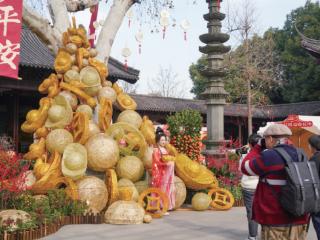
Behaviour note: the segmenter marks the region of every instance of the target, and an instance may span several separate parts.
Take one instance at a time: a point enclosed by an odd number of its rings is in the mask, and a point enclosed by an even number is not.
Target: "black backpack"
[[[280,196],[280,204],[286,211],[295,216],[301,216],[308,213],[316,213],[320,211],[320,184],[319,175],[316,166],[314,162],[310,162],[305,154],[302,149],[297,149],[298,156],[299,162],[294,162],[288,153],[281,147],[272,148],[281,155],[285,162],[285,169],[287,181],[286,185],[282,187]]]

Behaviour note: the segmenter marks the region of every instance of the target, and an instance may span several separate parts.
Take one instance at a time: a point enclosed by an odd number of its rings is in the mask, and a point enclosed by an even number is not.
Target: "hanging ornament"
[[[136,40],[139,44],[139,54],[141,54],[141,49],[142,45],[141,45],[143,38],[143,33],[140,29],[136,34],[135,36]]]
[[[170,13],[166,10],[165,9],[161,11],[160,16],[162,18],[169,18],[170,17]]]
[[[163,28],[163,39],[165,39],[166,30],[168,25],[169,25],[169,18],[165,17],[161,17],[160,20],[160,24]]]
[[[125,58],[125,62],[124,67],[127,72],[128,68],[128,60],[127,58],[131,55],[131,51],[128,47],[124,47],[126,48],[123,48],[121,53],[124,58]]]
[[[90,8],[91,16],[89,27],[89,38],[90,46],[93,47],[94,47],[95,33],[96,27],[94,25],[95,21],[96,23],[98,12],[98,5],[100,4],[96,4],[96,5]]]
[[[186,20],[182,20],[182,23],[181,21],[180,25],[184,32],[184,40],[187,41],[187,31],[190,27],[190,23],[189,21],[185,19]]]
[[[131,24],[131,20],[133,17],[133,12],[131,8],[127,13],[126,16],[127,14],[128,22],[128,26],[130,29]]]

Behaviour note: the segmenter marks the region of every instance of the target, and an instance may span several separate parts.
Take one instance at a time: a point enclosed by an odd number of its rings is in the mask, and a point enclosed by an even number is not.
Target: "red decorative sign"
[[[286,119],[282,122],[279,123],[286,125],[290,128],[296,127],[300,128],[305,127],[311,127],[313,126],[313,122],[311,121],[306,121],[300,120],[298,115],[289,115],[287,119]]]
[[[0,75],[5,76],[11,78],[18,78],[18,70],[20,58],[20,40],[22,17],[22,0],[0,0]]]

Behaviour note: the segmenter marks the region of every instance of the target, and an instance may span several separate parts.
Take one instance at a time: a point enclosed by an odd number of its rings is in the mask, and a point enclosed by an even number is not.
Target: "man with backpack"
[[[253,219],[261,225],[261,240],[276,240],[280,239],[293,240],[306,240],[307,226],[309,214],[305,213],[304,204],[302,204],[303,211],[294,212],[290,212],[293,205],[294,210],[301,207],[299,201],[300,197],[289,195],[284,191],[287,186],[292,187],[287,183],[292,182],[288,177],[288,170],[292,169],[299,172],[298,167],[291,165],[300,161],[304,163],[308,162],[303,153],[289,143],[288,137],[292,134],[291,130],[286,126],[282,124],[273,124],[268,127],[263,134],[267,150],[262,151],[261,154],[253,158],[248,158],[244,159],[241,165],[241,171],[245,174],[251,176],[259,176],[259,182],[256,191],[253,203]],[[303,185],[298,192],[305,196],[304,188],[303,186],[304,182],[299,180],[306,174],[294,173],[293,176],[300,176],[297,181]],[[315,175],[312,181],[308,178],[314,188],[319,187],[312,183],[318,175]],[[288,196],[291,198],[289,202],[282,200]],[[258,144],[255,148],[258,150],[262,148]],[[297,208],[296,202],[299,206]]]

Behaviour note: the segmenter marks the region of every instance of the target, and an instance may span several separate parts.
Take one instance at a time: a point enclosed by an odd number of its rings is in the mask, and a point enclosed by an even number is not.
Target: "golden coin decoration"
[[[139,197],[138,203],[145,209],[145,213],[152,216],[154,218],[159,218],[163,216],[163,214],[167,212],[169,205],[169,200],[166,194],[163,192],[158,188],[148,188],[141,193]]]
[[[74,115],[71,125],[72,132],[74,140],[74,142],[80,143],[81,144],[85,144],[89,137],[89,118],[87,114],[83,112],[76,112]]]
[[[109,196],[109,197],[108,201],[107,206],[110,206],[111,204],[119,199],[119,194],[117,177],[116,173],[114,169],[108,169],[106,170],[105,181],[107,188]]]
[[[226,189],[220,188],[212,188],[208,193],[209,196],[213,199],[210,205],[214,208],[220,210],[226,210],[231,209],[234,203],[234,198],[231,192]]]

